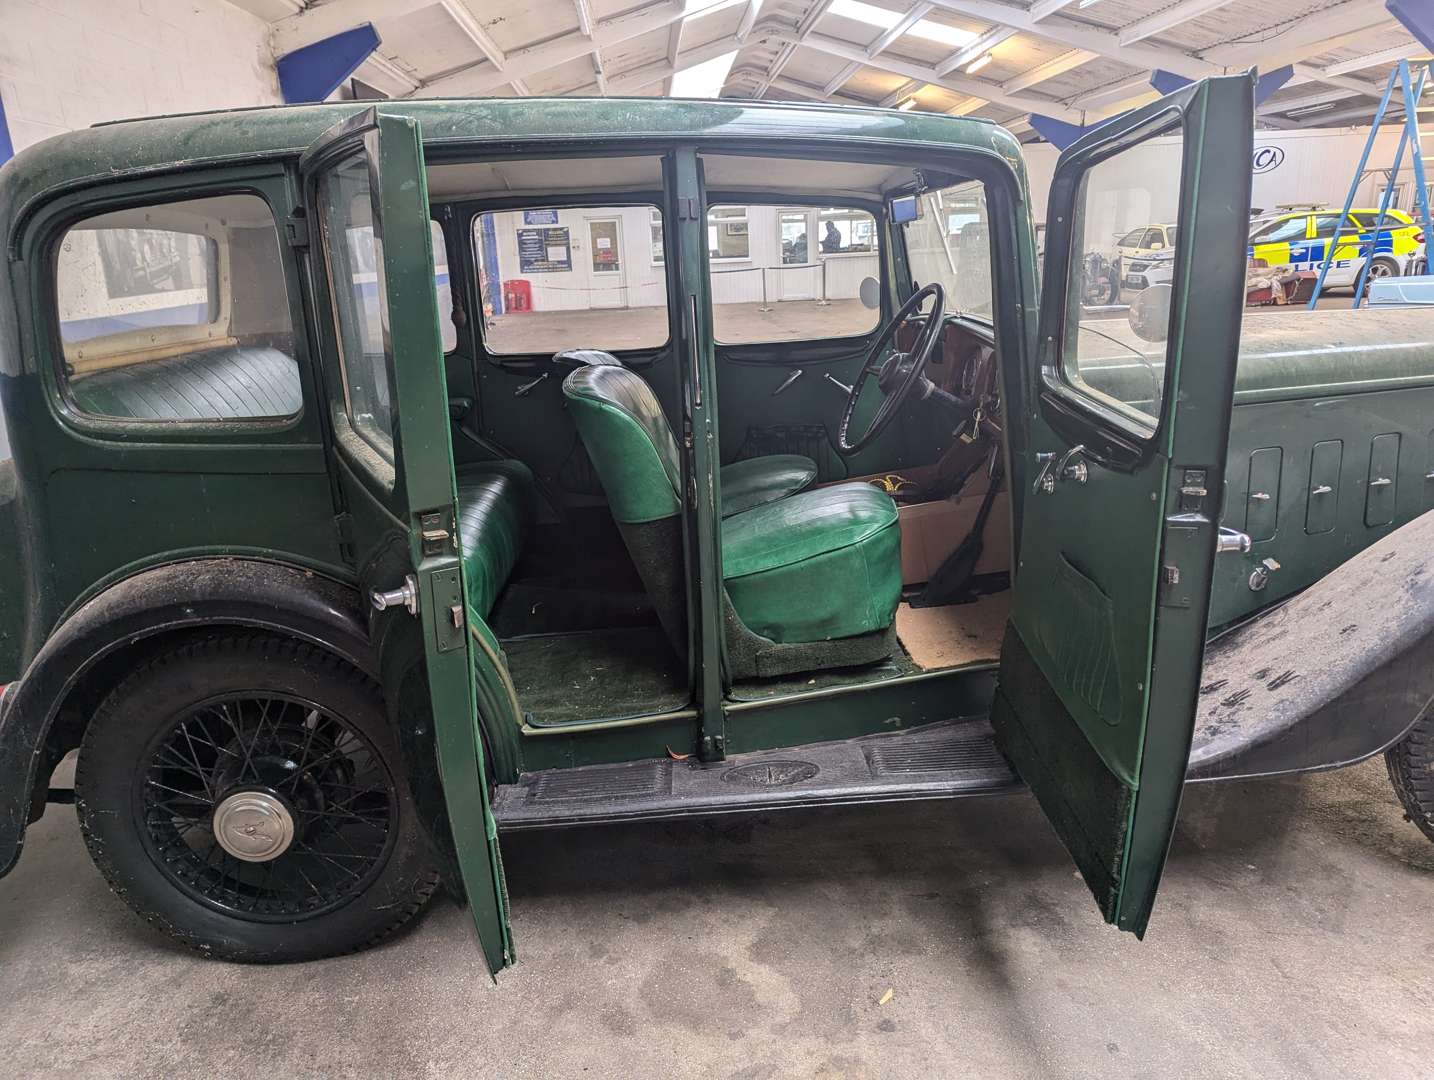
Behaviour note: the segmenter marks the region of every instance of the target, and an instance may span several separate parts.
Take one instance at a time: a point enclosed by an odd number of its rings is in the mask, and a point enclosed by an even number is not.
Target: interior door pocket
[[[1115,614],[1112,602],[1100,586],[1075,567],[1063,553],[1054,568],[1039,622],[1039,635],[1042,649],[1054,664],[1061,689],[1070,706],[1072,697],[1110,726],[1118,725],[1122,712],[1120,705],[1120,683],[1115,646]],[[1084,710],[1073,708],[1072,712],[1078,715]]]

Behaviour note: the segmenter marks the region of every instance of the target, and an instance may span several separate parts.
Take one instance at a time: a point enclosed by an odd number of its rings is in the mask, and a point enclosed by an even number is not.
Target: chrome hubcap
[[[230,796],[220,802],[213,813],[213,833],[220,846],[233,857],[248,862],[265,862],[275,859],[287,851],[293,841],[295,829],[293,816],[283,801],[275,795],[260,791],[243,791]]]

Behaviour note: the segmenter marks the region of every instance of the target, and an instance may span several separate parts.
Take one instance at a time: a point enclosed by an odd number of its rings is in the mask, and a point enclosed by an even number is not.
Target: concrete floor
[[[1072,866],[1028,796],[856,809],[707,823],[654,824],[510,838],[504,842],[521,962],[494,986],[481,970],[465,914],[442,900],[407,934],[368,954],[308,965],[251,969],[203,960],[173,946],[137,921],[91,869],[68,807],[55,807],[32,831],[21,866],[0,884],[0,1038],[7,1076],[251,1076],[726,1077],[759,1080],[793,1077],[1319,1077],[1428,1075],[1434,1038],[1434,847],[1403,819],[1379,760],[1334,774],[1191,789],[1154,924],[1144,944],[1102,925]]]

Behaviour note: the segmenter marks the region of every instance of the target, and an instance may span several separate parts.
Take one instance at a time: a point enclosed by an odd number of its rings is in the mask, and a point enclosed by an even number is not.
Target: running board
[[[741,754],[716,763],[665,759],[523,773],[516,784],[498,786],[493,809],[500,831],[861,803],[948,798],[1005,792],[1022,785],[994,744],[991,726],[983,720],[942,722],[899,733],[886,733],[785,749]]]

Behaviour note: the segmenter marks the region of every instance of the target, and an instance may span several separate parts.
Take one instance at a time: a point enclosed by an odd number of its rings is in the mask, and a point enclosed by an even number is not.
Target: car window
[[[319,196],[343,380],[344,408],[352,429],[387,461],[394,462],[394,418],[392,408],[392,357],[389,349],[387,297],[381,235],[375,235],[372,198],[366,158],[357,155],[321,174]]]
[[[1164,245],[1163,236],[1160,230],[1155,228],[1145,230],[1141,246],[1148,249],[1153,248],[1157,245]]]
[[[877,223],[870,211],[854,208],[753,205],[712,205],[707,218],[708,251],[715,340],[723,344],[824,340],[859,335],[875,329],[879,312],[862,304],[859,294],[862,279],[880,277]]]
[[[1117,242],[1119,247],[1140,247],[1142,238],[1144,234],[1144,230],[1138,229],[1128,233]]]
[[[973,181],[926,193],[918,198],[918,217],[902,225],[908,263],[914,280],[919,286],[938,281],[946,291],[946,310],[992,318],[992,282],[989,222],[984,185]]]
[[[1314,218],[1315,228],[1315,236],[1319,238],[1328,238],[1335,235],[1336,228],[1339,223],[1341,214],[1316,214]],[[1351,215],[1351,220],[1345,223],[1344,231],[1348,233],[1365,227]]]
[[[1083,175],[1072,222],[1072,256],[1067,278],[1067,308],[1060,374],[1068,388],[1100,405],[1104,410],[1129,419],[1134,433],[1148,437],[1161,413],[1167,341],[1148,341],[1133,332],[1124,303],[1138,304],[1145,289],[1156,290],[1147,305],[1153,312],[1169,308],[1158,303],[1162,293],[1168,295],[1172,280],[1149,280],[1137,291],[1119,282],[1116,254],[1108,238],[1117,235],[1133,219],[1175,221],[1179,211],[1181,160],[1161,141],[1139,143],[1091,166]]]
[[[68,398],[81,413],[104,418],[159,422],[250,420],[296,415],[303,403],[278,233],[268,204],[256,195],[232,194],[127,208],[83,219],[64,232],[55,255],[54,302],[63,357],[62,377]]]
[[[606,207],[548,207],[480,213],[474,220],[473,242],[483,308],[481,332],[485,350],[494,356],[547,354],[582,346],[615,352],[662,347],[669,338],[662,213],[656,206],[644,204]]]
[[[445,354],[453,351],[457,344],[457,330],[454,318],[454,305],[450,277],[448,255],[444,233],[439,222],[431,220],[430,227],[434,267],[435,288],[437,295],[442,348]]]
[[[1166,226],[1164,231],[1165,233],[1165,242],[1167,246],[1172,248],[1176,245],[1178,238],[1178,227],[1174,226]]]
[[[1252,238],[1254,243],[1279,243],[1306,238],[1307,217],[1301,216],[1271,223],[1256,232]]]

